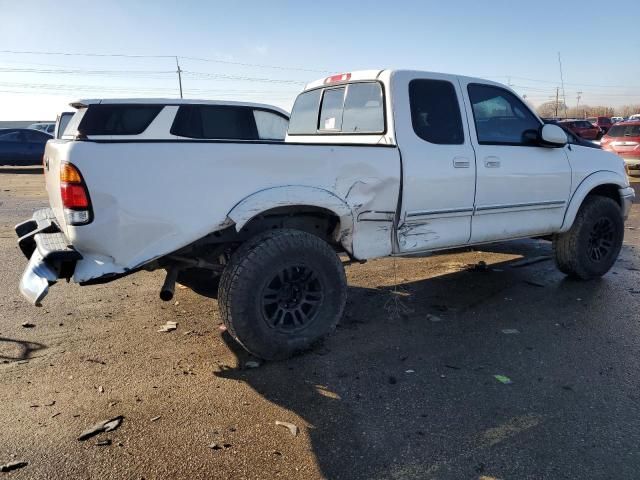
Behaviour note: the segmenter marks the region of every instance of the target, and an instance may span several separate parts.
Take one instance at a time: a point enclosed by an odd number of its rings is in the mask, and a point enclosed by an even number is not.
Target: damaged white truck
[[[16,227],[22,252],[30,259],[19,288],[32,303],[40,304],[50,285],[63,278],[85,285],[107,282],[141,270],[166,269],[167,275],[159,296],[171,300],[176,280],[197,288],[217,289],[220,311],[230,334],[252,354],[267,359],[280,359],[304,349],[331,330],[342,316],[347,290],[341,254],[353,261],[439,251],[452,248],[527,237],[552,237],[557,267],[566,274],[583,279],[604,275],[615,262],[623,242],[624,224],[634,196],[621,158],[601,150],[570,144],[560,126],[546,125],[511,89],[491,81],[436,73],[382,70],[339,74],[309,84],[295,101],[285,142],[278,141],[287,116],[269,108],[186,101],[81,101],[62,139],[48,141],[44,159],[46,184],[51,206]]]

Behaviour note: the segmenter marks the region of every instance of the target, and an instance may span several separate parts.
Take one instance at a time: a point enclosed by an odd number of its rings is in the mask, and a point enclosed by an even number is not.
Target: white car
[[[569,143],[561,127],[543,122],[509,87],[483,79],[416,71],[374,70],[334,75],[308,84],[294,104],[285,143],[276,140],[286,117],[263,107],[243,106],[243,112],[185,101],[118,100],[81,102],[62,139],[48,142],[45,154],[45,174],[51,209],[35,212],[34,218],[16,227],[20,247],[30,260],[21,282],[21,292],[34,304],[41,302],[50,284],[63,277],[84,285],[102,283],[142,270],[166,269],[167,275],[159,296],[171,300],[177,277],[218,289],[219,309],[231,335],[252,354],[267,359],[284,358],[311,345],[335,326],[343,312],[347,289],[340,251],[356,262],[386,256],[401,256],[526,237],[553,237],[556,264],[563,273],[585,280],[605,274],[616,260],[623,241],[624,224],[634,196],[621,159],[612,153]]]

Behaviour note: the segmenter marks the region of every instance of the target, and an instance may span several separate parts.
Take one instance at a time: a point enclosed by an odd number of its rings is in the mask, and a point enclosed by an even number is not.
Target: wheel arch
[[[620,188],[627,188],[627,183],[623,177],[618,173],[611,171],[599,171],[591,174],[582,180],[571,196],[568,206],[565,212],[563,223],[559,233],[565,232],[570,229],[582,204],[587,197],[591,195],[599,195],[611,198],[622,208],[622,200],[620,196]]]
[[[338,219],[333,240],[341,245],[347,252],[352,253],[354,220],[352,210],[345,201],[330,191],[317,187],[294,185],[287,185],[268,188],[249,195],[239,202],[228,212],[227,217],[234,222],[236,231],[240,231],[261,216],[273,214],[280,214],[293,216],[297,213],[323,213]]]

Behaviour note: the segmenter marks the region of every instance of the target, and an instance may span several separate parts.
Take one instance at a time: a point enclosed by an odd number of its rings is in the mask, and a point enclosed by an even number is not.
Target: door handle
[[[499,168],[501,164],[500,160],[498,157],[494,156],[487,156],[489,157],[485,157],[484,162],[485,167],[488,168]]]
[[[453,160],[453,167],[456,168],[469,168],[470,166],[470,160],[464,157],[455,157]]]

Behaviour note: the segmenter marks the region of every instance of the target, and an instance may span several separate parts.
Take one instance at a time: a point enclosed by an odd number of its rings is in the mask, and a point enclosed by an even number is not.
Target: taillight
[[[78,169],[74,165],[67,163],[62,163],[60,170],[60,189],[63,208],[65,218],[67,225],[83,225],[91,222],[92,218],[92,213],[91,204],[88,191],[85,183]]]

